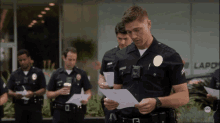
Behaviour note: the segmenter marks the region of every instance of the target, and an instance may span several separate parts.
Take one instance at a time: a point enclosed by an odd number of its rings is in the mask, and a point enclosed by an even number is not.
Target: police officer
[[[31,66],[31,61],[30,56],[28,51],[24,49],[20,49],[22,50],[19,50],[17,55],[18,57],[18,61],[20,65],[20,68],[13,72],[12,73],[8,82],[9,96],[13,97],[13,103],[15,103],[15,119],[16,123],[41,123],[42,121],[42,111],[41,111],[43,103],[43,95],[45,94],[46,90],[46,82],[45,77],[42,71],[38,68]],[[16,92],[22,92],[20,91],[24,92],[23,95]]]
[[[91,89],[92,87],[89,81],[85,71],[84,71],[80,69],[75,66],[77,58],[77,52],[75,48],[73,47],[68,47],[63,53],[63,60],[65,64],[64,67],[57,69],[53,74],[50,79],[47,90],[47,97],[50,99],[56,98],[52,104],[53,108],[53,123],[82,123],[84,119],[84,116],[86,112],[86,105],[88,101],[91,97]],[[85,94],[89,94],[89,97],[85,100],[81,101],[82,105],[78,106],[74,104],[66,104],[67,101],[75,94],[80,94],[82,88],[84,89],[85,93]],[[70,85],[69,88],[65,85]]]
[[[8,99],[8,95],[7,94],[8,90],[6,86],[6,85],[1,78],[0,76],[0,121],[1,123],[1,119],[4,115],[3,108],[3,104],[5,104],[6,103]]]
[[[150,31],[151,27],[151,22],[146,11],[142,8],[138,6],[133,6],[126,10],[122,18],[122,22],[125,24],[125,28],[129,35],[133,41],[133,43],[125,48],[117,52],[115,59],[116,63],[114,67],[115,78],[114,79],[114,89],[127,89],[136,98],[139,103],[132,107],[122,109],[117,112],[117,123],[175,123],[176,121],[174,108],[187,104],[189,100],[189,95],[183,69],[183,64],[182,60],[177,52],[173,49],[164,44],[159,42],[155,37],[153,37]],[[108,110],[112,110],[116,108],[119,104],[112,100],[108,99],[104,99],[104,104]],[[170,95],[171,89],[172,87],[176,93]]]
[[[211,100],[212,102],[213,100],[213,110],[216,111],[214,115],[214,122],[216,123],[220,123],[220,100],[217,99],[217,97],[214,97],[209,94],[207,94],[207,98]],[[215,89],[220,90],[220,86],[219,75],[219,69],[216,69],[214,73],[211,80],[210,87],[211,88]]]
[[[100,72],[99,79],[98,83],[100,88],[105,89],[111,89],[114,87],[110,87],[107,83],[104,76],[103,72],[113,72],[114,60],[116,52],[126,47],[132,43],[132,42],[131,38],[130,38],[125,30],[125,28],[122,22],[120,22],[116,25],[115,30],[115,31],[118,43],[118,46],[106,52],[102,60],[102,63]],[[105,123],[109,123],[114,120],[115,116],[114,112],[117,110],[109,111],[104,107],[104,100],[101,101],[105,115]]]

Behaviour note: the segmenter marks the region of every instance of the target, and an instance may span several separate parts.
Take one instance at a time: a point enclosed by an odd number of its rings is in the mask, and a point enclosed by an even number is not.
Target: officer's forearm
[[[0,106],[7,102],[8,101],[8,97],[7,93],[4,93],[4,94],[0,96]]]
[[[16,93],[9,89],[8,95],[11,97],[15,97]]]
[[[47,94],[47,98],[52,99],[53,99],[60,95],[58,91],[47,91],[46,96]]]
[[[187,104],[189,102],[189,98],[186,92],[179,92],[175,93],[169,96],[163,97],[161,97],[157,98],[161,101],[162,105],[161,107],[170,108],[178,108],[180,106]]]
[[[45,94],[46,90],[47,89],[43,88],[37,91],[35,91],[36,95],[37,96],[41,96]]]

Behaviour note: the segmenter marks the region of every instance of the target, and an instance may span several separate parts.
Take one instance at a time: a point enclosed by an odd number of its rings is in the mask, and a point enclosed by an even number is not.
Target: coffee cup
[[[64,83],[64,87],[68,89],[68,94],[66,95],[70,94],[71,84],[72,83]]]

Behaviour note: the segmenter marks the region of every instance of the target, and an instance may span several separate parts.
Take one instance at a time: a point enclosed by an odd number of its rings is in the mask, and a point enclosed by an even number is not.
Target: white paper
[[[70,103],[78,105],[76,106],[81,106],[82,105],[81,100],[88,100],[86,99],[90,96],[88,94],[84,94],[84,91],[82,87],[81,94],[75,94],[65,103]]]
[[[17,94],[21,94],[23,97],[20,99],[28,100],[30,99],[24,96],[27,95],[27,92],[24,86],[22,86],[24,90],[25,91],[16,91]]]
[[[126,89],[100,89],[100,90],[108,99],[113,100],[119,103],[119,107],[118,105],[117,109],[121,109],[129,107],[133,107],[136,105],[134,104],[139,104],[139,103],[131,93]]]
[[[217,99],[220,99],[220,94],[219,96],[220,90],[218,90],[207,87],[204,86],[205,90],[209,93],[207,94],[210,94],[215,97],[217,97]]]
[[[103,72],[104,74],[104,78],[105,76],[106,81],[110,87],[113,87],[114,83],[114,72]]]

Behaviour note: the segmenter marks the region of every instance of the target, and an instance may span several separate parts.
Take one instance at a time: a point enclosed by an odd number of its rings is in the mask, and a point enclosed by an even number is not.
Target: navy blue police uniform
[[[8,92],[7,86],[6,85],[1,78],[0,76],[0,96],[1,96],[6,93]],[[1,119],[4,115],[4,113],[3,106],[0,106],[0,121],[1,123]]]
[[[92,88],[92,86],[89,81],[87,76],[86,72],[80,69],[75,66],[72,70],[72,71],[68,76],[68,74],[64,68],[60,68],[55,71],[51,77],[47,89],[49,91],[55,91],[60,89],[63,88],[65,82],[70,83],[71,83],[72,87],[71,85],[70,94],[68,95],[60,95],[57,97],[55,99],[51,105],[52,105],[53,111],[53,123],[82,123],[84,119],[84,116],[86,112],[86,105],[76,106],[78,105],[66,103],[74,94],[80,94],[82,88],[86,91]],[[77,79],[77,76],[81,76],[80,79]]]
[[[30,70],[29,70],[27,75],[24,74],[24,70],[23,72],[19,67],[16,71],[12,72],[12,73],[8,82],[8,89],[9,89],[15,92],[20,91],[24,91],[24,90],[28,91],[29,90],[33,92],[34,92],[40,89],[45,88],[46,90],[46,82],[45,77],[41,69],[31,66]],[[29,99],[30,100],[20,99],[15,99],[17,98],[13,97],[13,103],[15,103],[14,110],[15,108],[15,119],[17,123],[41,123],[43,118],[42,115],[42,109],[44,97],[42,96],[38,96],[34,95],[34,96]]]
[[[219,75],[219,69],[217,69],[213,74],[210,84],[210,88],[211,88],[215,89],[220,90],[220,86]],[[214,122],[216,123],[220,123],[220,116],[219,118],[220,114],[220,100],[215,100],[213,104],[213,110],[217,112],[214,113]]]
[[[105,53],[103,59],[102,58],[102,63],[101,67],[100,74],[104,76],[104,73],[102,72],[114,72],[114,69],[113,69],[115,62],[115,58],[116,52],[120,50],[118,46],[110,50]],[[105,96],[103,96],[103,98],[101,100],[102,107],[104,111],[105,115],[105,123],[107,123],[114,122],[115,114],[116,110],[109,111],[106,107],[105,109],[104,102],[104,100]],[[113,88],[112,86],[111,89]]]
[[[183,69],[183,65],[182,60],[179,54],[173,49],[162,43],[158,42],[153,36],[153,41],[149,48],[148,48],[141,57],[139,51],[137,48],[134,43],[133,43],[124,49],[117,52],[116,55],[116,63],[114,69],[115,76],[114,81],[115,84],[123,84],[122,89],[126,89],[130,91],[132,95],[136,98],[138,102],[145,98],[149,98],[162,97],[170,95],[172,86],[180,84],[185,83],[185,75]],[[125,122],[130,123],[156,123],[164,121],[164,123],[176,123],[175,110],[171,108],[156,108],[150,113],[145,115],[141,114],[137,108],[132,107],[122,109],[117,112],[118,118],[117,122],[121,123]],[[154,62],[154,58],[158,55],[162,57],[164,62],[159,66],[155,66]]]

